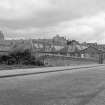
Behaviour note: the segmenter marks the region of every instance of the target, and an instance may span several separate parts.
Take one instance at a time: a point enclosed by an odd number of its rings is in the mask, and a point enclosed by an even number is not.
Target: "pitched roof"
[[[97,48],[99,47],[91,46],[91,45],[86,48],[80,51],[83,52],[89,49],[89,48],[93,48],[94,49],[99,53],[101,52],[102,54],[104,51],[100,49]]]

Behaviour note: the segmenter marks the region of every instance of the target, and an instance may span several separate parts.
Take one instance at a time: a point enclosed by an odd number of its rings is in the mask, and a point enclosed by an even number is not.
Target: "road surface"
[[[52,73],[33,75],[21,76],[9,78],[0,78],[0,105],[105,105],[105,66],[98,66],[100,67],[88,68],[82,68],[81,70],[77,70],[77,72],[65,71]]]

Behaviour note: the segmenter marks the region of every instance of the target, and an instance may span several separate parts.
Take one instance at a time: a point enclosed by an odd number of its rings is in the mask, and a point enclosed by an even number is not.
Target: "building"
[[[67,40],[65,38],[58,35],[54,36],[52,40],[54,44],[58,44],[63,45],[67,44]]]
[[[88,47],[91,46],[97,46],[99,44],[95,43],[90,43],[84,42],[80,44],[86,46]]]
[[[0,31],[0,40],[4,40],[4,35],[2,31]]]
[[[80,57],[81,57],[81,55],[80,51],[88,47],[81,45],[78,41],[74,40],[71,41],[69,41],[65,47],[65,48],[60,51],[63,53],[64,53],[69,56]]]
[[[81,57],[84,58],[97,58],[98,59],[99,58],[99,54],[103,54],[104,52],[96,47],[92,46],[90,46],[86,48],[85,49],[80,51],[81,53]]]
[[[0,55],[8,55],[11,50],[12,46],[12,41],[10,40],[0,40]]]

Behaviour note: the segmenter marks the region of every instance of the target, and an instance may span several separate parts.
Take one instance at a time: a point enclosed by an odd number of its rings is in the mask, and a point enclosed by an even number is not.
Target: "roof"
[[[10,40],[0,40],[0,46],[11,46],[12,45],[12,41]]]
[[[91,48],[95,49],[99,54],[100,52],[103,53],[104,51],[100,49],[97,48],[99,47],[92,46],[88,46],[88,47],[80,51],[83,52],[87,50],[87,49]]]
[[[1,46],[3,47],[0,46],[0,52],[6,52],[10,51],[11,48],[9,47],[5,47]]]
[[[64,46],[64,48],[63,48],[58,52],[67,53],[67,52],[70,53],[80,52],[80,51],[85,49],[86,47],[85,46],[77,45],[67,45],[69,46]]]

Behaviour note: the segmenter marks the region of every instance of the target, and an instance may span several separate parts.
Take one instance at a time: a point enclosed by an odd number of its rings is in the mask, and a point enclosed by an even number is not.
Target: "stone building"
[[[102,53],[103,53],[103,51],[93,46],[90,46],[85,49],[81,51],[82,56],[85,58],[99,58],[99,54]]]
[[[52,40],[54,44],[57,44],[64,45],[68,42],[67,41],[64,37],[57,35],[55,36],[54,36]]]

